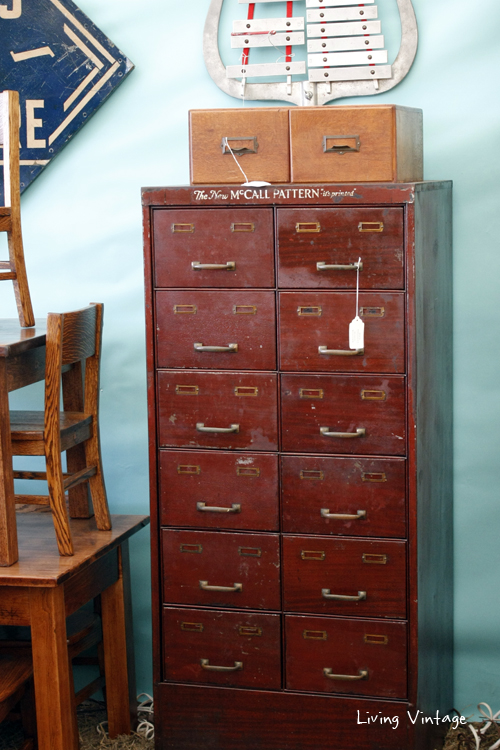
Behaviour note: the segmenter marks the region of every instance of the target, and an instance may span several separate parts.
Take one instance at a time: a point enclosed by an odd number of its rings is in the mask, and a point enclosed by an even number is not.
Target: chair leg
[[[74,554],[70,524],[65,499],[65,494],[63,486],[63,476],[60,452],[55,457],[48,451],[46,457],[46,463],[47,479],[49,494],[49,500],[53,518],[59,554],[63,556],[69,556]]]
[[[89,479],[89,484],[97,528],[100,530],[111,530],[111,520],[102,470],[98,429],[94,424],[93,434],[91,438],[85,442],[85,450],[87,466],[96,466],[97,470],[95,475]]]
[[[26,738],[25,743],[22,748],[22,750],[25,748],[33,748],[37,735],[34,688],[33,685],[33,680],[30,680],[28,684],[25,692],[20,702],[20,710],[24,734]]]

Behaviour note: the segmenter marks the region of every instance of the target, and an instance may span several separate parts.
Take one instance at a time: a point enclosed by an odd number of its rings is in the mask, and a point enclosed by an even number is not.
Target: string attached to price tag
[[[355,350],[360,350],[364,349],[364,329],[365,325],[359,316],[359,278],[361,259],[360,257],[357,264],[356,304],[356,313],[355,317],[351,322],[349,326],[349,348]]]

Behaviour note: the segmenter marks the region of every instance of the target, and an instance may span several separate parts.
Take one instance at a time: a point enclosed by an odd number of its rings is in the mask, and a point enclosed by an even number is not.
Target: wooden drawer
[[[168,608],[163,609],[164,680],[212,684],[233,687],[243,687],[281,689],[281,628],[279,615],[193,609]]]
[[[262,180],[272,183],[288,182],[290,175],[288,121],[288,108],[262,108],[242,108],[199,110],[189,111],[190,137],[190,171],[192,184],[243,184],[246,180],[227,146],[223,148],[223,138],[229,138],[228,142],[248,180]]]
[[[194,291],[157,291],[156,299],[157,366],[169,368],[197,368],[271,370],[276,369],[276,351],[275,294],[271,292],[233,291]],[[213,351],[212,347],[221,348],[226,351]]]
[[[405,413],[405,378],[398,376],[318,375],[301,375],[283,374],[281,378],[282,422],[282,447],[284,451],[298,452],[396,455],[405,455],[406,450]]]
[[[163,589],[164,602],[169,603],[223,607],[280,610],[280,577],[279,538],[278,534],[242,534],[221,532],[162,529]]]
[[[321,208],[310,207],[294,209],[277,208],[278,283],[281,288],[356,289],[357,271],[355,265],[361,257],[360,289],[404,289],[403,249],[404,243],[403,209],[398,207],[365,207],[355,208],[341,207]]]
[[[402,459],[339,458],[314,456],[283,456],[281,460],[283,522],[283,531],[293,533],[310,533],[343,535],[404,538],[406,534],[405,509],[406,461]]]
[[[351,106],[317,107],[298,107],[290,110],[291,182],[371,182],[376,181],[403,182],[423,179],[423,127],[422,110],[391,105],[357,105]],[[326,70],[323,76],[329,76]]]
[[[279,531],[278,468],[278,456],[271,454],[234,453],[221,451],[170,451],[162,450],[159,455],[160,481],[160,523],[164,525],[251,530]]]
[[[224,287],[228,288],[243,287],[274,287],[273,209],[260,208],[238,209],[197,208],[193,209],[153,209],[154,274],[156,287]]]
[[[283,585],[284,609],[289,611],[336,615],[378,617],[398,619],[406,617],[406,543],[399,541],[380,541],[327,537],[283,536]],[[348,599],[338,599],[333,597],[348,597]]]
[[[287,615],[285,619],[286,688],[292,690],[372,696],[401,699],[407,696],[407,623],[339,618],[317,618]]]
[[[332,371],[405,373],[404,321],[404,295],[400,293],[360,293],[359,298],[359,314],[364,323],[364,348],[357,354],[349,346],[349,325],[357,313],[355,291],[349,292],[281,292],[279,296],[280,314],[280,369],[295,371]]]
[[[172,371],[158,371],[159,442],[162,447],[208,447],[273,451],[277,449],[277,375],[270,373],[227,373]],[[214,430],[225,430],[225,432],[214,432]]]

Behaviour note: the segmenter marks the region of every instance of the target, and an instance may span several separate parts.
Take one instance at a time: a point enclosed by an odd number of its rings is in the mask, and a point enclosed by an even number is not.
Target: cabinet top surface
[[[242,185],[211,185],[148,187],[142,188],[142,202],[144,206],[210,206],[261,205],[308,205],[312,203],[323,205],[354,205],[366,202],[402,204],[414,202],[416,193],[435,190],[451,190],[452,181],[425,181],[410,183],[383,183],[311,184],[303,185],[297,184],[269,185],[261,187]]]

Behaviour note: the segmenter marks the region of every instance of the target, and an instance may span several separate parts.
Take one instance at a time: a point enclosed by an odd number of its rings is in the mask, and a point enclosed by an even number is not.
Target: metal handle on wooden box
[[[203,502],[197,502],[196,506],[198,511],[204,512],[223,513],[241,513],[241,505],[234,503],[230,507],[208,506]]]
[[[236,263],[231,261],[222,264],[212,263],[203,263],[199,262],[192,262],[191,265],[193,270],[226,270],[233,271],[236,267]]]
[[[355,438],[365,436],[366,432],[365,428],[357,428],[355,432],[331,432],[328,427],[320,427],[320,434],[327,437],[344,438]]]
[[[369,678],[368,677],[368,670],[359,670],[358,675],[350,675],[334,674],[332,668],[324,668],[323,671],[324,676],[330,679],[342,681],[357,681]]]
[[[339,520],[357,520],[363,518],[365,518],[367,514],[365,510],[358,510],[356,514],[330,513],[330,510],[322,507],[320,513],[323,518]]]
[[[235,661],[232,667],[228,666],[224,666],[210,665],[208,659],[200,659],[201,667],[207,671],[220,672],[233,672],[238,671],[243,669],[243,662]]]
[[[364,270],[363,269],[363,261],[347,264],[328,264],[325,262],[317,262],[316,265],[317,271],[334,270],[356,270],[357,272],[358,266],[360,271]]]
[[[194,344],[194,349],[199,352],[238,352],[238,343],[231,343],[226,346],[208,346],[198,342]]]
[[[359,601],[366,600],[366,591],[358,591],[357,596],[341,595],[331,594],[330,589],[321,589],[322,597],[328,600],[343,601]]]
[[[227,154],[231,155],[231,150],[235,155],[240,156],[247,154],[256,154],[258,151],[258,144],[257,137],[223,137],[221,141],[221,147],[223,155]],[[245,141],[251,142],[252,146],[250,147],[245,146],[237,147],[230,146],[229,142],[240,142]]]
[[[196,430],[200,432],[207,433],[223,433],[221,434],[230,433],[239,433],[239,424],[231,424],[229,428],[213,427],[208,427],[203,424],[205,423],[196,423]]]
[[[325,135],[323,138],[323,153],[338,153],[340,156],[347,152],[356,152],[360,151],[361,144],[359,135]],[[328,146],[328,140],[341,141],[343,142]],[[350,141],[350,143],[346,143],[346,141]]]
[[[364,348],[351,350],[333,350],[329,349],[325,346],[318,346],[318,353],[324,355],[350,356],[364,355]]]
[[[202,590],[208,591],[223,592],[227,593],[238,592],[242,591],[243,584],[239,583],[235,583],[232,587],[212,585],[208,585],[208,581],[203,581],[199,580],[199,585]]]

